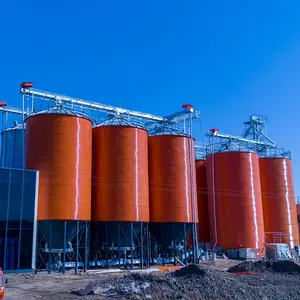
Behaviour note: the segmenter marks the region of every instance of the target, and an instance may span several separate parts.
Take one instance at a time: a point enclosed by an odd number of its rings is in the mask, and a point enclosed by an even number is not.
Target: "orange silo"
[[[92,207],[92,220],[106,222],[149,222],[149,197],[148,174],[148,132],[143,129],[131,126],[111,126],[101,126],[93,128],[93,172]]]
[[[277,157],[265,157],[259,159],[261,179],[262,195],[264,215],[264,221],[267,240],[269,242],[281,242],[290,243],[291,246],[299,245],[299,235],[297,217],[296,201],[294,193],[294,186],[292,170],[292,163],[290,159]],[[282,236],[277,236],[276,233],[282,234]]]
[[[37,218],[39,221],[46,220],[76,220],[89,221],[91,218],[91,161],[92,139],[92,124],[90,120],[84,117],[72,114],[68,114],[66,110],[54,109],[49,111],[33,115],[26,119],[26,153],[25,157],[26,163],[26,169],[39,170],[39,180],[38,213]]]
[[[211,246],[216,245],[224,249],[237,249],[241,248],[264,249],[264,229],[259,167],[258,154],[249,152],[219,152],[207,156],[207,174],[209,197],[209,205],[211,240]]]
[[[198,208],[199,226],[199,241],[203,243],[209,243],[210,241],[209,221],[208,198],[207,182],[206,165],[206,160],[196,160],[196,170],[197,192]]]
[[[197,200],[195,174],[195,168],[194,149],[190,149],[190,138],[185,136],[175,135],[157,135],[149,137],[149,172],[150,206],[150,221],[162,223],[187,223],[198,222]],[[193,184],[192,183],[192,167],[194,171]],[[193,194],[194,200],[192,198]]]

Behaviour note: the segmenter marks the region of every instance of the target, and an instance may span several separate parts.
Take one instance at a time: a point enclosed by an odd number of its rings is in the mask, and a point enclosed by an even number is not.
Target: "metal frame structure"
[[[16,124],[10,124],[11,120],[9,120],[9,116],[11,115],[18,116],[21,118],[23,113],[20,109],[12,107],[6,107],[8,106],[2,107],[0,105],[0,113],[2,113],[2,131],[4,131],[9,128],[13,125],[17,125]],[[14,123],[15,123],[16,120],[14,120]]]
[[[196,160],[204,160],[206,159],[207,151],[207,146],[209,146],[205,143],[203,143],[195,142],[194,149],[195,147],[195,156]]]
[[[145,266],[148,268],[150,264],[149,257],[149,238],[148,223],[138,222],[92,222],[91,227],[91,242],[90,246],[91,250],[91,254],[89,266],[96,269],[101,268],[117,267],[126,269],[128,268],[132,269],[139,266],[142,270]]]
[[[195,236],[195,231],[198,238],[198,226],[196,226],[196,231],[194,229],[194,223],[149,223],[149,227],[151,246],[150,245],[151,250],[150,259],[152,265],[161,264],[163,265],[168,264],[175,264],[173,265],[182,264],[187,264],[191,262],[196,263],[199,258],[197,254],[199,251],[199,249],[195,243],[196,238]]]
[[[217,139],[218,143],[214,143],[214,152],[229,151],[250,151],[257,152],[260,157],[284,157],[291,158],[291,152],[287,151],[282,148],[278,148],[278,146],[271,138],[267,136],[267,126],[268,120],[266,117],[258,115],[249,115],[244,118],[244,130],[242,136],[237,136],[226,134],[221,133],[218,131],[212,130],[205,135],[209,138],[209,145],[207,148],[207,153],[212,153],[212,149],[213,139]]]
[[[37,108],[35,106],[35,102],[37,99],[44,100],[53,105],[62,105],[69,109],[73,109],[76,111],[87,111],[93,122],[100,118],[99,113],[105,114],[105,119],[107,119],[107,114],[115,116],[122,116],[131,120],[134,119],[143,120],[145,128],[151,130],[157,123],[164,124],[166,123],[175,125],[191,118],[195,119],[200,117],[200,112],[197,110],[190,111],[186,109],[177,113],[164,117],[123,108],[85,100],[48,92],[39,90],[32,88],[32,85],[28,87],[28,83],[23,83],[20,90],[22,101],[22,113],[23,115],[34,113]],[[26,98],[28,101],[29,105],[25,106]],[[98,113],[98,115],[93,116],[93,112]]]
[[[89,232],[90,224],[86,221],[38,221],[38,238],[37,249],[38,257],[36,261],[35,271],[42,269],[46,269],[49,274],[53,271],[57,271],[65,273],[66,269],[75,268],[75,273],[78,273],[78,269],[82,267],[85,272],[89,267]]]
[[[270,147],[277,147],[276,143],[269,137],[267,135],[267,126],[268,120],[266,117],[258,115],[249,115],[244,117],[244,131],[242,135],[243,137],[247,139],[261,142]]]

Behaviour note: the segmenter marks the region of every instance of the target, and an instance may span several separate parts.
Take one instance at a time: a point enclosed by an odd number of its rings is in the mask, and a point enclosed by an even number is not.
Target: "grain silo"
[[[153,256],[168,257],[179,256],[178,252],[183,251],[183,253],[192,253],[192,245],[199,240],[194,235],[194,224],[198,222],[197,200],[195,174],[194,140],[186,136],[165,134],[167,135],[155,135],[149,137],[149,176],[150,214],[152,245],[156,245],[156,252]]]
[[[210,241],[209,219],[208,198],[207,182],[206,165],[206,160],[202,159],[196,160],[196,171],[197,193],[198,206],[199,228],[199,241],[201,246],[206,248],[207,245]]]
[[[1,133],[1,152],[0,167],[5,168],[19,168],[19,169],[23,168],[23,149],[24,145],[23,138],[23,126],[16,124],[16,126],[9,128],[5,130]]]
[[[126,265],[126,259],[130,258],[128,261],[131,266],[138,264],[143,265],[147,254],[146,247],[148,230],[149,214],[148,157],[148,132],[140,127],[127,125],[120,120],[119,125],[115,124],[113,119],[99,126],[93,128],[93,173],[92,206],[93,236],[96,238],[93,240],[94,248],[92,260],[99,266],[108,265]],[[100,255],[105,258],[104,261],[100,261]]]
[[[26,169],[39,170],[39,186],[37,218],[39,225],[39,253],[43,257],[42,261],[49,261],[70,258],[76,269],[79,264],[78,259],[84,258],[84,265],[87,269],[87,248],[81,245],[87,243],[88,223],[91,218],[91,163],[92,141],[92,124],[89,119],[62,108],[57,107],[52,109],[29,116],[26,120],[26,134],[25,151]]]
[[[259,160],[263,207],[266,236],[267,243],[289,243],[293,249],[295,245],[299,245],[299,235],[297,217],[296,201],[294,191],[294,186],[292,170],[292,163],[290,159],[286,157],[261,157]]]
[[[254,249],[255,255],[258,256],[263,252],[264,244],[264,230],[262,204],[259,167],[258,154],[247,151],[230,151],[230,149],[224,152],[221,151],[207,155],[207,175],[209,195],[210,228],[211,236],[211,244],[213,248],[216,246],[226,250],[243,248]]]

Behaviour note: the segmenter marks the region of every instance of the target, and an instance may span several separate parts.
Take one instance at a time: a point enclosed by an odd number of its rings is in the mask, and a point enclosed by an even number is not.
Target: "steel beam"
[[[0,107],[0,112],[5,112],[18,115],[22,115],[22,110],[17,108],[9,107]]]
[[[38,90],[33,89],[21,88],[21,94],[33,96],[41,98],[52,102],[61,103],[68,103],[73,105],[77,105],[92,110],[103,112],[113,112],[119,114],[126,114],[133,117],[141,118],[156,121],[164,121],[165,118],[158,116],[150,114],[122,108],[109,105],[103,104],[96,102],[92,102],[81,99],[78,99],[66,96]]]
[[[191,113],[185,110],[180,112],[169,115],[170,116],[163,117],[147,113],[140,112],[119,107],[104,104],[96,102],[92,102],[81,99],[74,98],[63,95],[38,90],[30,88],[21,88],[20,91],[22,95],[37,97],[48,101],[57,103],[62,104],[66,104],[77,105],[84,108],[101,112],[108,113],[114,113],[118,115],[125,115],[136,118],[147,120],[149,121],[173,123],[178,123],[183,121],[188,118]],[[195,109],[192,115],[193,119],[200,117],[200,111]]]
[[[231,135],[224,134],[218,133],[207,132],[206,135],[208,137],[213,137],[223,139],[233,140],[243,142],[249,143],[257,145],[266,146],[273,148],[276,148],[277,146],[277,145],[261,142],[253,140],[240,137]]]

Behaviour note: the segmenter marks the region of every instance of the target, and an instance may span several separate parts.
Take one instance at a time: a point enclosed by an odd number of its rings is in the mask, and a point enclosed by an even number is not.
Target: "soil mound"
[[[279,262],[275,262],[272,264],[272,268],[274,272],[294,273],[300,273],[300,266],[296,263],[293,261],[277,261]]]
[[[239,264],[235,266],[230,267],[227,272],[233,273],[242,272],[252,272],[261,273],[269,271],[273,270],[272,269],[270,261],[258,260],[260,261],[246,261]]]
[[[231,273],[250,272],[261,273],[270,272],[293,273],[300,273],[300,266],[296,263],[292,261],[281,261],[273,262],[266,260],[260,260],[256,261],[246,261],[239,264],[230,268],[226,271]]]
[[[189,265],[175,272],[164,274],[152,274],[134,273],[116,277],[109,277],[105,279],[94,280],[88,284],[75,296],[71,294],[69,299],[80,299],[84,300],[103,299],[135,299],[168,300],[172,299],[181,300],[199,299],[203,300],[216,299],[224,300],[237,299],[249,299],[253,300],[270,299],[300,299],[300,276],[295,276],[293,272],[294,266],[289,261],[276,263],[271,266],[271,262],[265,261],[255,261],[253,262],[244,262],[238,265],[238,273],[242,270],[253,270],[260,271],[267,270],[264,276],[237,276],[226,272],[208,269],[206,270],[196,265]],[[287,265],[289,268],[287,272],[281,273]],[[273,267],[279,269],[274,272]],[[58,299],[58,297],[50,299]]]
[[[190,264],[174,272],[174,276],[177,277],[195,276],[204,276],[206,273],[206,271],[199,266],[194,264]]]

